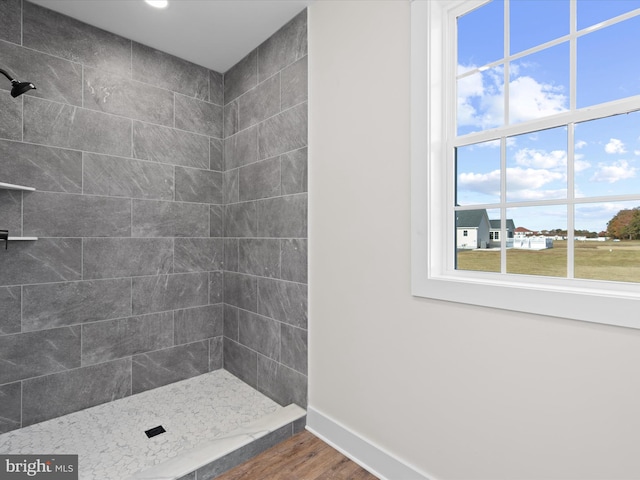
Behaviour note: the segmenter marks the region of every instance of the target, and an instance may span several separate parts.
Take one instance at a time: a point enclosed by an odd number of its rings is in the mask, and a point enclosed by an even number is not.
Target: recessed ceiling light
[[[168,4],[168,0],[145,0],[145,2],[152,6],[156,8],[166,8]]]

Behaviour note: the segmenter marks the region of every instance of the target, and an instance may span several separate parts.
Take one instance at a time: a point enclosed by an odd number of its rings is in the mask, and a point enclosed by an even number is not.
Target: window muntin
[[[457,241],[454,269],[575,279],[576,231],[587,225],[581,217],[587,210],[578,207],[589,203],[591,216],[589,236],[606,231],[606,212],[616,204],[611,200],[640,202],[639,159],[640,114],[630,113],[640,107],[640,82],[616,78],[616,73],[627,72],[636,80],[635,66],[622,68],[617,55],[608,55],[611,50],[624,51],[623,39],[640,30],[640,11],[630,11],[583,31],[575,30],[578,6],[575,1],[544,2],[502,1],[495,0],[457,18],[458,56],[456,62],[456,115],[450,136],[455,188],[451,205],[457,215],[481,206],[498,213],[489,222],[502,218],[500,232],[491,231],[485,236],[478,230],[476,241],[478,248],[498,248],[502,253],[490,262],[468,262],[468,252],[456,252],[461,247]],[[472,58],[494,58],[497,41],[490,42],[489,53],[482,53],[482,44],[470,44],[473,30],[482,31],[482,24],[500,25],[500,14],[503,19],[503,57],[481,67],[472,63]],[[549,18],[552,14],[544,6],[553,2],[552,10],[569,9],[553,18],[552,28],[541,37],[538,30],[531,36],[540,43],[527,44],[523,33],[530,25],[519,25],[525,17]],[[507,218],[516,224],[539,232],[537,237],[514,243],[505,235]],[[611,69],[599,76],[607,80],[595,87],[589,77],[606,56]],[[591,93],[588,89],[602,91],[604,85],[612,85],[613,92]],[[580,267],[578,278],[592,278]],[[532,228],[539,218],[544,223],[538,228]],[[510,48],[524,50],[512,56]],[[601,217],[593,219],[599,205]],[[639,281],[627,274],[627,281]],[[595,136],[583,136],[591,130]],[[550,253],[554,241],[557,250]],[[552,236],[554,231],[566,233]]]

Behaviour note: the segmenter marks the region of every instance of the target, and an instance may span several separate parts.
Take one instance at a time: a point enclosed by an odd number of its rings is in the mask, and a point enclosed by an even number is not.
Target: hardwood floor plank
[[[307,431],[304,431],[269,449],[252,459],[219,476],[216,480],[377,480],[377,478],[355,463]]]

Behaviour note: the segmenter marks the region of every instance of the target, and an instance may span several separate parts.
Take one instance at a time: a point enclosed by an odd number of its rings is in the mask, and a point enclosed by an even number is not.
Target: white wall
[[[434,479],[496,480],[535,479],[640,479],[640,331],[413,298],[410,294],[409,1],[317,1],[309,7],[310,139],[309,205],[310,209],[310,327],[309,406]]]

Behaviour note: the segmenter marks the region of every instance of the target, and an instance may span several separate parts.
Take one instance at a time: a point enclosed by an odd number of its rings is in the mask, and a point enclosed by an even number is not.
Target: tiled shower
[[[0,190],[0,228],[17,237],[38,237],[38,241],[11,241],[0,253],[0,434],[222,368],[282,405],[306,405],[307,345],[307,66],[306,11],[297,16],[223,75],[22,0],[0,1],[0,66],[38,87],[15,100],[5,91],[0,96],[0,182],[35,187],[35,191]]]

